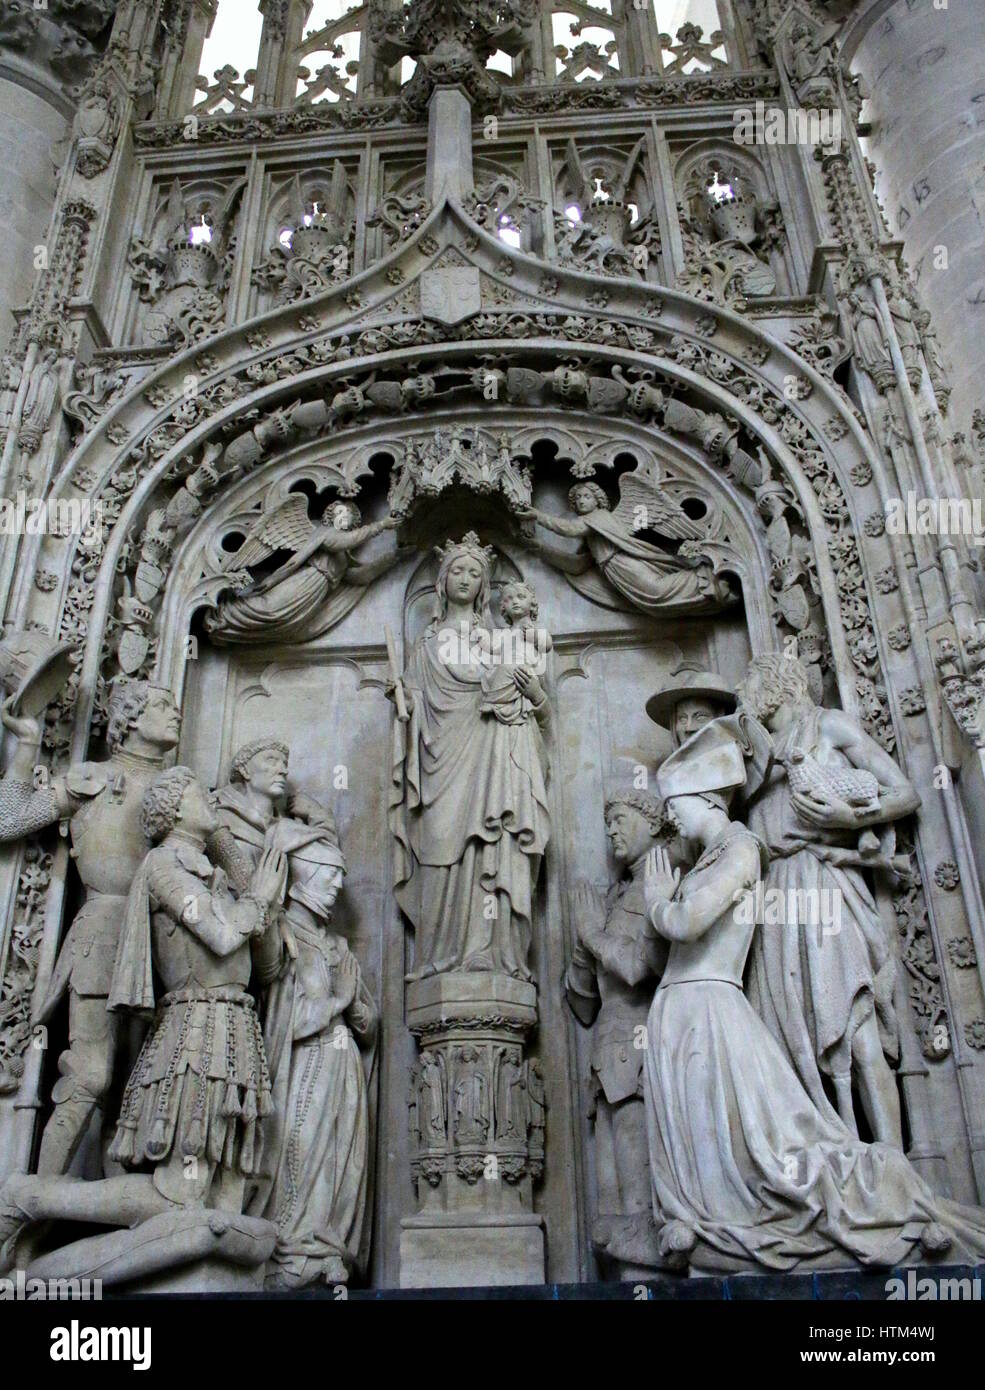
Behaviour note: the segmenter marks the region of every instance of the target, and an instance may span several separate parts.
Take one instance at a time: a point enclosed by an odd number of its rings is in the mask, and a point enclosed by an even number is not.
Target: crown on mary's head
[[[459,541],[449,540],[445,546],[436,546],[435,551],[440,563],[450,560],[455,556],[461,554],[476,559],[486,567],[491,570],[494,564],[496,556],[495,548],[491,546],[483,546],[478,535],[473,531],[469,531]]]

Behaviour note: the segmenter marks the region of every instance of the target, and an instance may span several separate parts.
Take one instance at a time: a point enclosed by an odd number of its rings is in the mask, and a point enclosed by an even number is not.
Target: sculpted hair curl
[[[658,836],[667,832],[671,828],[665,814],[663,804],[659,799],[655,798],[640,790],[630,790],[611,794],[606,800],[604,809],[607,817],[613,807],[621,805],[637,810],[645,819],[653,835]]]
[[[781,653],[770,653],[753,659],[744,680],[739,683],[737,691],[741,705],[758,719],[770,713],[788,700],[798,703],[814,703],[807,674],[802,664],[797,658]]]
[[[110,696],[106,740],[109,749],[112,753],[123,744],[130,732],[135,729],[146,707],[152,687],[146,680],[129,680],[115,683]]]
[[[190,769],[180,765],[163,772],[156,777],[144,795],[141,808],[141,829],[146,839],[153,845],[157,845],[173,830],[182,798],[189,784],[196,780],[196,774]]]

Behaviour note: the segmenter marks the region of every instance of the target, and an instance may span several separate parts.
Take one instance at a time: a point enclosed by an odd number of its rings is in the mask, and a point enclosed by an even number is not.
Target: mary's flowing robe
[[[536,714],[516,723],[503,723],[490,708],[483,711],[482,664],[451,664],[440,659],[440,629],[433,623],[415,647],[404,679],[414,704],[407,724],[395,720],[390,819],[397,846],[395,885],[397,901],[415,928],[415,966],[411,979],[452,970],[497,971],[529,980],[527,964],[531,939],[532,896],[550,829],[546,784],[548,756]]]

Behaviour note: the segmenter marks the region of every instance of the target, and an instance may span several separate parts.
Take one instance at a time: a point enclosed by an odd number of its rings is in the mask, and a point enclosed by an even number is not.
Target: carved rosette
[[[421,1052],[411,1075],[409,1099],[411,1166],[421,1210],[477,1208],[490,1214],[530,1211],[532,1187],[543,1171],[545,1110],[543,1082],[538,1063],[525,1056],[525,1043],[537,1020],[535,986],[498,974],[452,974],[412,982],[407,989],[407,1022]]]

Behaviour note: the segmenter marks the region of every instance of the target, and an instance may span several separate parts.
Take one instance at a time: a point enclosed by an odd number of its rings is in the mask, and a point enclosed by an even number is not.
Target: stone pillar
[[[865,83],[869,98],[864,113],[872,128],[866,147],[877,168],[876,189],[885,206],[891,232],[902,238],[922,296],[950,362],[953,387],[949,416],[955,428],[967,432],[973,408],[985,404],[981,382],[985,371],[985,119],[981,114],[982,70],[985,63],[985,33],[979,0],[954,0],[945,8],[899,0],[887,6],[884,0],[864,0],[846,25],[844,54]]]
[[[0,197],[0,241],[4,248],[4,273],[0,280],[0,344],[8,342],[14,330],[13,310],[24,305],[29,299],[36,272],[36,248],[44,244],[54,203],[56,180],[56,146],[67,140],[72,109],[57,87],[30,70],[15,65],[0,54],[0,166],[4,171]]]
[[[406,998],[407,1022],[421,1049],[410,1088],[411,1165],[420,1210],[402,1222],[400,1249],[400,1286],[412,1288],[539,1284],[545,1281],[544,1221],[532,1211],[532,1189],[543,1168],[545,1107],[542,1077],[537,1063],[525,1056],[525,1042],[538,1020],[536,987],[501,974],[449,973],[409,983]]]

